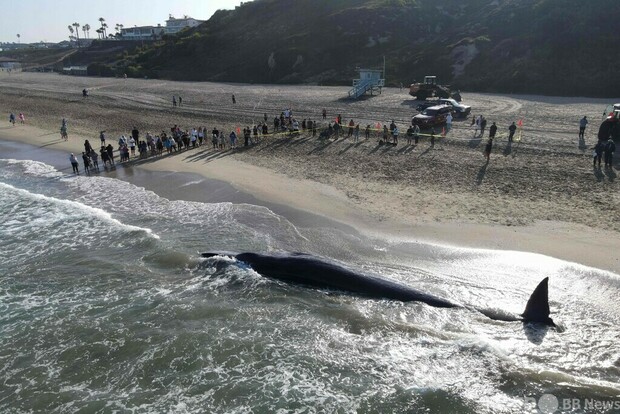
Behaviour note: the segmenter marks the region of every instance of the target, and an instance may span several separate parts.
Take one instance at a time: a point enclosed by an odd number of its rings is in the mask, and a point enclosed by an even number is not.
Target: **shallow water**
[[[107,176],[75,177],[42,162],[1,159],[0,164],[0,383],[0,412],[259,412],[400,412],[511,413],[531,410],[543,394],[554,394],[561,407],[563,399],[620,401],[620,334],[619,275],[531,253],[452,248],[401,240],[370,239],[324,223],[294,222],[268,208],[245,202],[174,201],[139,186]],[[520,313],[538,281],[550,276],[550,302],[558,330],[493,321],[472,310],[438,309],[423,304],[373,300],[290,285],[264,278],[245,265],[231,259],[200,259],[199,252],[208,250],[303,251],[339,260],[354,268],[393,279],[466,306]],[[165,180],[165,174],[154,174],[147,180]],[[585,412],[614,412],[604,408]]]

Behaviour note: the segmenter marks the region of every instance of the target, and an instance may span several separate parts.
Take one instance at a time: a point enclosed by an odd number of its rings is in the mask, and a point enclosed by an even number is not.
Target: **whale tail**
[[[550,311],[548,296],[548,277],[540,282],[528,300],[525,310],[521,315],[524,322],[530,322],[541,323],[553,326],[555,326],[553,320],[549,317]]]

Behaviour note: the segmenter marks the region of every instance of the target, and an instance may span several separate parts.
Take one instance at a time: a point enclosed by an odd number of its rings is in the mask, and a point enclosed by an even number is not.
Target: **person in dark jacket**
[[[493,144],[493,139],[490,138],[485,146],[484,155],[487,161],[487,164],[490,160],[490,155],[492,150]]]
[[[90,158],[89,154],[85,152],[82,152],[82,157],[84,165],[84,170],[86,174],[90,174],[91,161]]]
[[[605,145],[604,152],[605,150],[605,156],[604,154],[605,161],[605,165],[607,168],[607,166],[611,168],[613,165],[613,153],[615,152],[616,148],[614,141],[610,138]]]
[[[480,136],[481,138],[484,134],[484,133],[487,123],[487,121],[485,117],[482,117],[480,123],[480,131],[481,131]]]
[[[516,131],[517,127],[514,121],[509,127],[509,134],[508,141],[511,143],[513,140],[514,135]]]
[[[595,146],[593,149],[593,167],[596,168],[598,162],[598,164],[599,169],[601,165],[601,160],[603,153],[605,149],[605,143],[601,141],[599,141]]]
[[[106,151],[108,155],[108,159],[109,159],[111,165],[113,165],[115,164],[114,160],[114,156],[113,152],[114,150],[112,145],[110,144],[108,144],[106,148]]]
[[[493,122],[489,130],[489,138],[491,139],[495,138],[496,133],[498,128],[497,127],[495,122]]]

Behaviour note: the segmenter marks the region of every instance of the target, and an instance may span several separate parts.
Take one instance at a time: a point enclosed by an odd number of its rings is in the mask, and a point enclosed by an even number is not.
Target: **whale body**
[[[466,308],[466,307],[387,279],[377,276],[362,274],[330,260],[303,253],[259,253],[247,252],[241,253],[222,251],[201,253],[206,258],[221,256],[230,257],[247,264],[258,273],[266,277],[290,283],[300,284],[323,289],[331,289],[371,298],[395,300],[406,302],[422,302],[434,307],[447,308]],[[554,326],[550,313],[548,298],[548,278],[544,278],[538,285],[529,299],[524,312],[519,317],[502,315],[486,310],[475,309],[493,320],[533,322]]]

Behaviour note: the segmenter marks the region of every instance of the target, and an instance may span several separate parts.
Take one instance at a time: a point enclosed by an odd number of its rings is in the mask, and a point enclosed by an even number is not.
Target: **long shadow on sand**
[[[225,157],[233,154],[234,152],[232,150],[218,151],[212,149],[210,150],[205,150],[189,155],[184,158],[184,161],[192,162],[196,162],[200,161],[209,162],[209,161]]]
[[[345,153],[351,149],[351,148],[355,146],[355,143],[350,143],[348,146],[343,149],[339,151],[339,155],[341,155]]]
[[[305,137],[293,138],[288,137],[286,138],[280,138],[275,140],[261,148],[257,150],[258,152],[267,150],[271,150],[286,146],[290,146],[297,145],[304,143],[312,139],[312,136],[303,136]]]
[[[399,155],[406,154],[413,151],[415,149],[415,145],[410,144],[406,144],[397,151],[397,152]]]
[[[325,149],[337,141],[327,138],[322,144],[316,147],[309,152],[308,151],[308,155],[309,155],[322,152]]]
[[[475,149],[476,148],[479,146],[482,140],[482,137],[480,136],[476,136],[476,135],[471,139],[469,140],[468,144],[469,148]]]
[[[609,181],[612,182],[615,180],[616,176],[616,174],[613,168],[611,167],[609,167],[604,169],[604,173],[608,178]]]
[[[605,177],[605,175],[599,166],[593,168],[593,173],[596,178],[598,182],[600,182],[604,181]]]
[[[487,168],[489,163],[488,164],[488,160],[480,169],[477,175],[476,182],[478,186],[481,185],[485,177]]]

